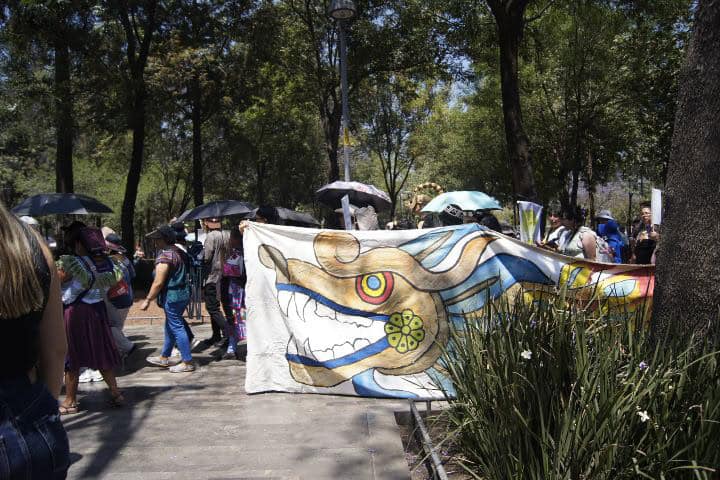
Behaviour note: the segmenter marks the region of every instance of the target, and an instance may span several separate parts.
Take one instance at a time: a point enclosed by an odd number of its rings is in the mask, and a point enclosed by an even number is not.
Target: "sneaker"
[[[93,382],[98,382],[103,381],[103,377],[100,371],[98,370],[90,370],[91,372],[91,378]]]
[[[80,374],[79,379],[79,383],[89,383],[93,381],[93,371],[90,369],[84,369],[82,373]]]
[[[193,372],[195,369],[195,365],[182,362],[170,367],[169,370],[172,373],[182,373]]]
[[[236,351],[228,350],[222,357],[223,360],[236,359],[237,359],[237,356],[235,352]]]
[[[180,358],[163,358],[160,356],[151,356],[147,357],[146,361],[151,364],[159,367],[166,368],[176,365],[180,362]]]

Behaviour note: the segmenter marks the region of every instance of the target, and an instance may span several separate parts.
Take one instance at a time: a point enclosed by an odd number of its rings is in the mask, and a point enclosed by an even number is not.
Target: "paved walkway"
[[[162,325],[128,326],[125,333],[139,346],[118,381],[130,404],[123,409],[106,408],[107,395],[103,384],[81,384],[81,414],[63,417],[70,440],[72,464],[68,478],[180,480],[189,479],[245,480],[256,479],[410,479],[393,411],[408,411],[405,402],[335,396],[286,394],[280,393],[249,395],[244,393],[245,363],[240,361],[215,361],[210,350],[195,355],[200,367],[192,374],[175,374],[145,365],[144,358],[156,352],[162,341]],[[209,326],[204,325],[193,328],[199,339],[209,336]]]

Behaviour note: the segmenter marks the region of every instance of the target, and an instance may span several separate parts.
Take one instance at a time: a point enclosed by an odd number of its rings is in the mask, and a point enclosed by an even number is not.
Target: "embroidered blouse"
[[[107,290],[123,278],[122,267],[108,257],[106,265],[97,266],[91,257],[86,256],[80,257],[72,255],[62,255],[56,263],[57,268],[69,274],[71,278],[61,284],[62,300],[64,305],[69,305],[76,301],[80,295],[86,292],[80,300],[85,303],[92,304],[102,301]]]

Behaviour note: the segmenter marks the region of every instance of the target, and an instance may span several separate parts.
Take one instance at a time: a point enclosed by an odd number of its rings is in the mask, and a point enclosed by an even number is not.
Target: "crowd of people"
[[[0,340],[0,434],[5,446],[2,460],[13,476],[21,475],[32,464],[33,478],[64,478],[69,463],[67,438],[58,416],[79,412],[78,396],[79,382],[104,380],[108,388],[108,404],[113,407],[122,407],[126,402],[115,376],[115,371],[137,347],[122,331],[135,295],[132,288],[137,263],[146,257],[139,245],[131,259],[122,245],[122,239],[108,227],[101,229],[76,221],[63,228],[62,253],[54,255],[32,224],[16,218],[0,203],[0,263],[3,273],[0,277],[0,316],[6,331]],[[185,224],[176,221],[160,226],[145,237],[155,247],[153,280],[139,309],[146,310],[155,301],[165,314],[164,339],[159,355],[146,357],[150,364],[178,374],[194,372],[193,350],[201,346],[221,348],[221,359],[236,359],[246,338],[245,291],[246,277],[242,239],[247,220],[224,231],[219,218],[203,219],[204,242],[189,241]],[[642,204],[640,214],[628,236],[609,210],[602,210],[594,217],[595,230],[587,227],[584,209],[549,210],[544,237],[538,246],[570,256],[603,262],[653,264],[660,236],[657,227],[653,225],[650,204]],[[192,270],[201,267],[203,300],[211,322],[212,335],[204,341],[196,339],[184,315],[191,297]],[[474,222],[499,232],[506,233],[497,218],[488,211],[465,212],[458,205],[448,205],[437,217],[423,219],[418,228]],[[354,229],[378,228],[374,210],[353,208],[351,212]],[[272,211],[259,209],[253,221],[260,222],[272,220]],[[64,382],[65,398],[57,402]]]
[[[650,203],[642,203],[639,217],[634,221],[629,236],[608,210],[601,210],[595,217],[596,231],[586,226],[585,210],[578,207],[565,209],[564,211],[552,210],[547,215],[549,224],[542,241],[538,242],[538,246],[570,256],[609,263],[655,264],[655,253],[660,237],[658,226],[653,224]]]

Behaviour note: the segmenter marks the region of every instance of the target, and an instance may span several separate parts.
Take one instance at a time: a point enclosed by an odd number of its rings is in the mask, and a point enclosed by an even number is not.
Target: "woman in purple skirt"
[[[68,351],[65,374],[66,396],[60,407],[61,414],[78,413],[77,394],[80,367],[86,367],[100,371],[109,388],[111,397],[110,403],[114,406],[122,406],[126,402],[117,386],[114,370],[120,363],[120,357],[112,336],[104,300],[105,292],[122,278],[122,270],[103,253],[106,247],[100,230],[86,227],[81,222],[75,222],[65,234],[65,245],[75,253],[61,256],[57,263],[61,285],[65,326],[68,343]]]

